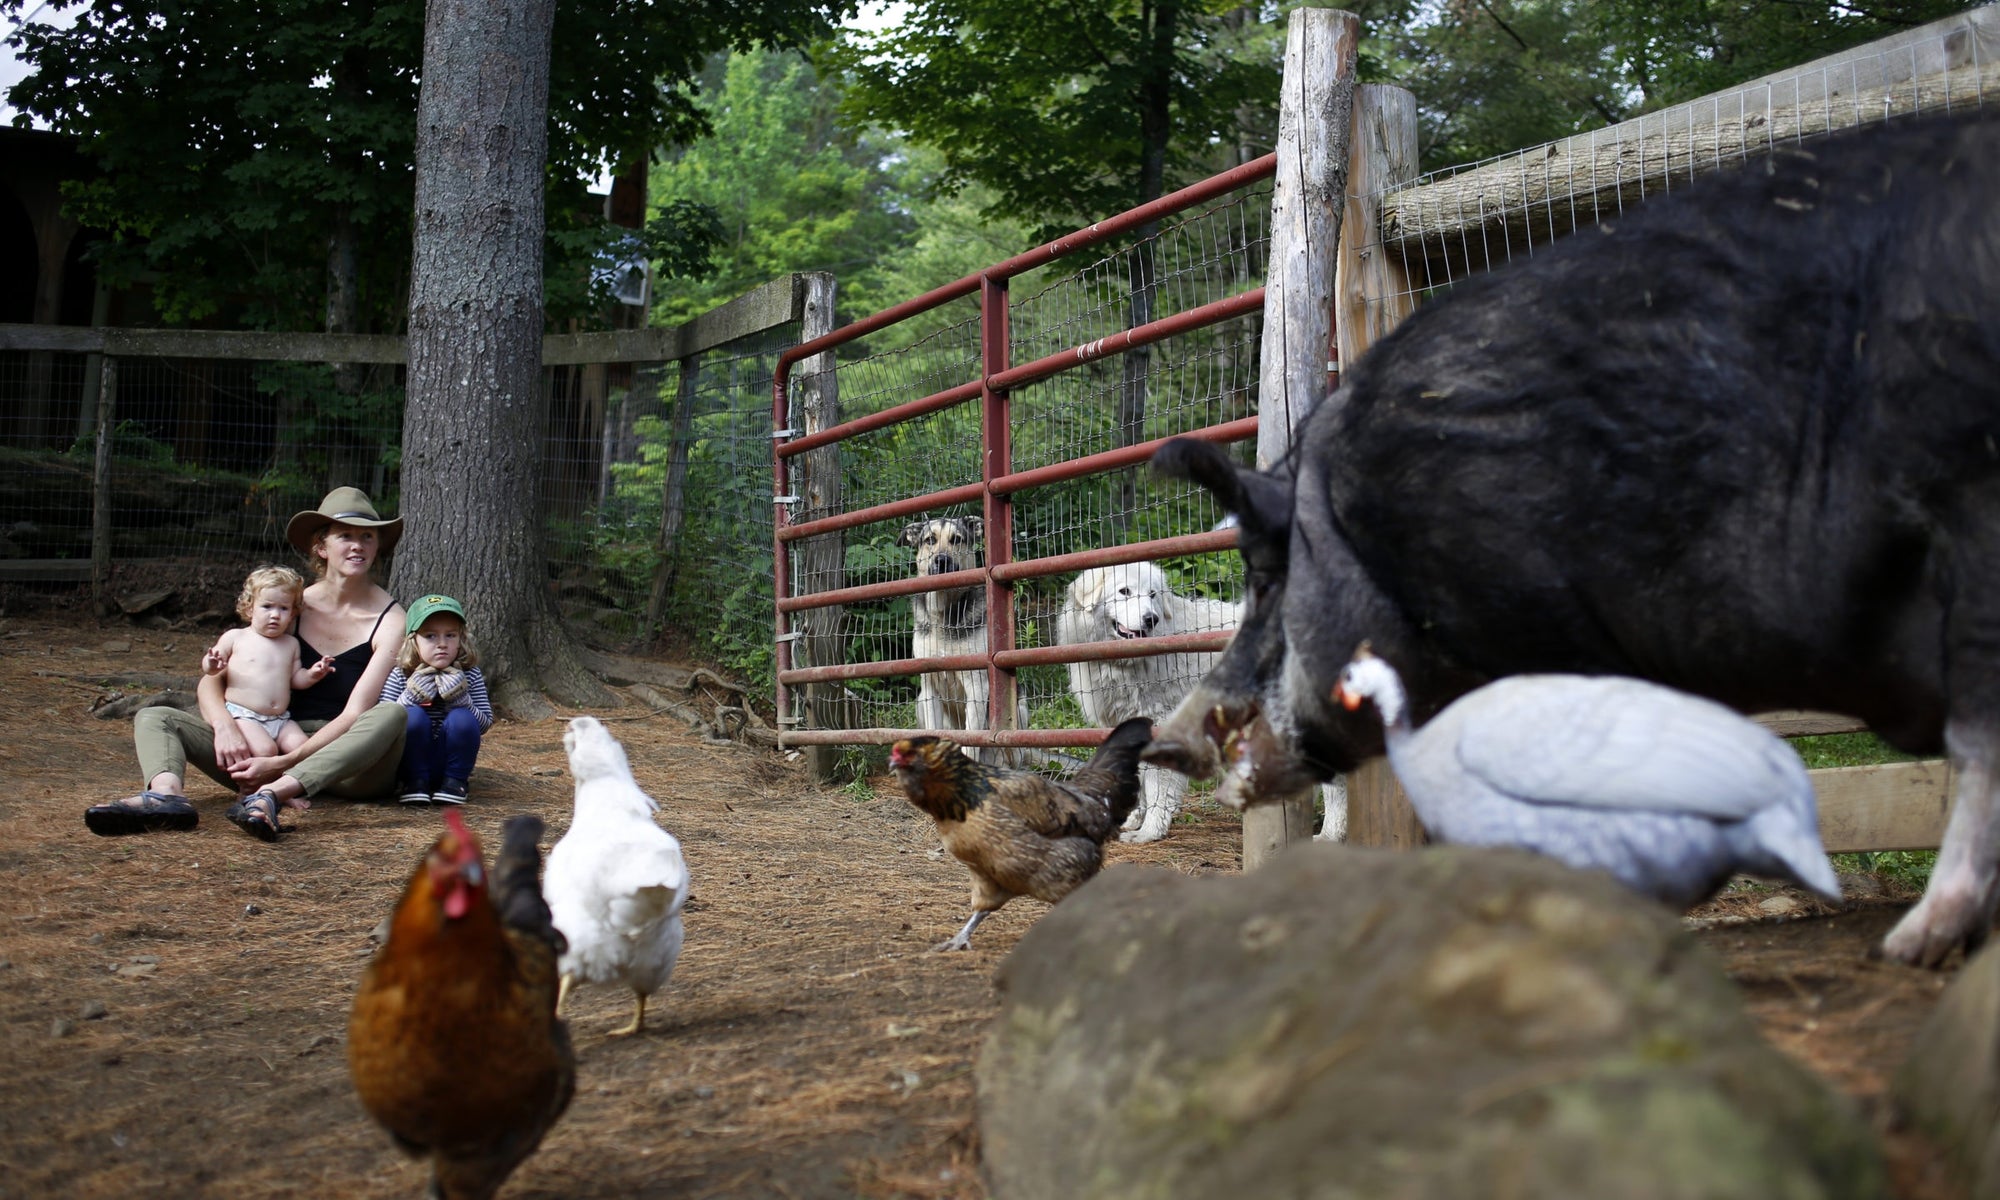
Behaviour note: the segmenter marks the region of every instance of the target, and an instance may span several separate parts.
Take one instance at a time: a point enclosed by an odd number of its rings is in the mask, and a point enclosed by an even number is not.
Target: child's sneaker
[[[462,805],[466,802],[468,791],[466,781],[447,778],[440,783],[438,790],[430,795],[429,800],[436,804]]]
[[[399,800],[404,805],[429,805],[432,801],[432,795],[428,790],[420,789],[417,785],[404,780],[400,786]]]

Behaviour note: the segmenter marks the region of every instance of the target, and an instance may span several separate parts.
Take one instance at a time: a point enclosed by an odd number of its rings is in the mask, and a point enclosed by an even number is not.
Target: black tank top
[[[394,600],[378,616],[374,627],[364,641],[334,656],[334,672],[309,689],[293,691],[290,710],[292,718],[299,721],[330,721],[346,707],[372,656],[372,642],[386,614],[395,604]],[[323,656],[298,633],[302,665],[309,666]]]

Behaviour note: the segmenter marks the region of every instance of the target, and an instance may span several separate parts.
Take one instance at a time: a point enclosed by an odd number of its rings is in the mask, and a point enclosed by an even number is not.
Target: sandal
[[[87,828],[101,836],[115,836],[165,830],[178,831],[193,830],[198,824],[198,811],[185,797],[146,789],[134,797],[88,808],[84,817]]]
[[[276,842],[283,828],[278,824],[279,801],[274,793],[266,790],[241,798],[224,813],[232,823],[265,842]]]

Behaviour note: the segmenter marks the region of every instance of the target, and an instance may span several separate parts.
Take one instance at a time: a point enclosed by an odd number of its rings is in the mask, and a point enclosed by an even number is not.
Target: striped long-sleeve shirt
[[[466,691],[447,707],[469,706],[479,722],[482,733],[490,728],[495,719],[481,669],[477,667],[466,668]],[[393,669],[385,683],[380,702],[401,703],[410,707],[424,707],[413,693],[407,692],[407,675],[399,665]]]

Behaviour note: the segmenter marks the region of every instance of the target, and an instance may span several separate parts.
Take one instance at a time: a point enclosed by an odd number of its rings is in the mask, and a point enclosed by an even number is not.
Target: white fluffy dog
[[[1085,570],[1070,584],[1058,616],[1057,641],[1064,645],[1234,629],[1241,619],[1241,603],[1177,595],[1158,564],[1147,561]],[[1220,652],[1188,652],[1067,664],[1071,691],[1092,726],[1112,726],[1138,715],[1163,720],[1216,661]],[[1165,837],[1188,789],[1188,778],[1176,772],[1142,763],[1140,770],[1142,796],[1120,837],[1127,842],[1153,842]],[[1321,789],[1328,808],[1318,841],[1344,841],[1346,810],[1343,779]]]
[[[1176,594],[1156,562],[1139,562],[1085,570],[1070,584],[1058,615],[1057,641],[1066,645],[1236,628],[1241,615],[1241,604]],[[1179,653],[1152,656],[1067,663],[1071,691],[1092,726],[1113,726],[1132,717],[1164,718],[1215,662],[1219,653]],[[1152,842],[1164,837],[1184,798],[1189,781],[1177,772],[1142,764],[1140,771],[1142,796],[1121,838],[1130,842]]]

